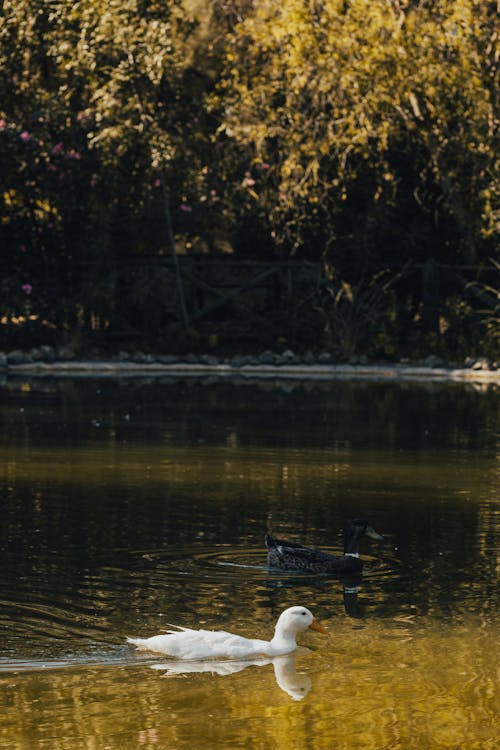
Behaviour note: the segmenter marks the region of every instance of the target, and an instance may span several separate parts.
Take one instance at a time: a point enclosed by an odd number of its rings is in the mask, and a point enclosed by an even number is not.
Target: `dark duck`
[[[360,539],[364,536],[377,541],[382,541],[383,537],[374,530],[365,520],[357,518],[349,522],[346,529],[343,556],[337,556],[293,542],[279,540],[266,533],[265,542],[268,552],[268,565],[272,568],[285,571],[298,571],[310,573],[343,573],[359,571],[363,568],[363,563],[359,556],[358,548]]]

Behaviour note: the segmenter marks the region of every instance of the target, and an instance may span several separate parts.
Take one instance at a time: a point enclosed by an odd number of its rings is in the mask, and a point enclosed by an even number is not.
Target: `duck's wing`
[[[306,547],[299,543],[277,539],[266,533],[265,538],[265,544],[268,549],[273,549],[277,547],[281,547],[295,549],[304,549],[308,550],[313,548]]]
[[[310,559],[314,558],[324,560],[338,559],[333,555],[314,548],[305,546],[299,543],[282,540],[279,540],[266,534],[265,539],[266,546],[269,551],[276,551],[278,555],[294,555],[306,559]]]
[[[266,545],[268,549],[268,561],[270,566],[290,570],[313,570],[319,567],[320,570],[334,565],[340,559],[332,555],[313,548],[306,547],[296,543],[291,543],[275,539],[266,535]]]
[[[185,628],[178,632],[170,631],[166,634],[154,636],[146,639],[127,639],[142,650],[146,650],[190,660],[214,658],[226,658],[241,659],[259,654],[267,654],[269,650],[269,642],[255,639],[249,639],[223,631],[193,630]]]

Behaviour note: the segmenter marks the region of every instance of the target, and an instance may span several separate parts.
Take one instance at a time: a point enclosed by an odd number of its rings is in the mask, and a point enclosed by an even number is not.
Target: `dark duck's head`
[[[366,520],[359,518],[355,518],[348,522],[346,526],[344,549],[344,554],[357,555],[359,542],[362,537],[366,536],[375,541],[383,541],[383,536],[377,533],[373,528]]]

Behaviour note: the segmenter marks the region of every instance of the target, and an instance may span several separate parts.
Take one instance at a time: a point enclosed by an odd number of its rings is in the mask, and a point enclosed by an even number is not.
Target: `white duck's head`
[[[316,622],[313,615],[310,610],[305,607],[299,606],[294,606],[285,610],[280,616],[276,624],[273,641],[295,639],[298,633],[311,629],[326,634],[329,632],[323,626]]]

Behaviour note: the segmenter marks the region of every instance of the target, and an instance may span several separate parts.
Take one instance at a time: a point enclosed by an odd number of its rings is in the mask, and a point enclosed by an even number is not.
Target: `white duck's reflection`
[[[170,676],[204,672],[224,676],[234,674],[252,666],[262,667],[272,664],[277,685],[294,700],[299,701],[304,699],[312,687],[311,679],[306,675],[296,671],[295,654],[288,654],[271,658],[263,657],[250,660],[198,661],[169,661],[151,665],[152,669],[163,672],[163,676]],[[300,648],[298,652],[305,652],[309,650]]]

